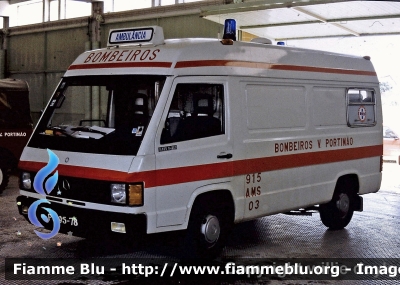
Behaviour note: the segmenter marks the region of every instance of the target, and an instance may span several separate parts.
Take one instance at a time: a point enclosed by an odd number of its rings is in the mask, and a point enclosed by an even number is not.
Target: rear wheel
[[[0,195],[7,186],[9,181],[9,175],[7,171],[8,170],[4,168],[0,168]]]
[[[193,258],[210,259],[214,258],[219,255],[225,244],[228,235],[233,225],[233,206],[229,202],[218,199],[213,199],[212,195],[205,194],[204,196],[196,200],[191,213],[183,248],[183,257],[191,259]]]
[[[319,206],[320,215],[322,223],[330,229],[333,230],[338,230],[342,229],[348,225],[352,218],[354,211],[356,199],[356,190],[354,184],[350,179],[339,179],[335,188],[332,200],[325,204]]]

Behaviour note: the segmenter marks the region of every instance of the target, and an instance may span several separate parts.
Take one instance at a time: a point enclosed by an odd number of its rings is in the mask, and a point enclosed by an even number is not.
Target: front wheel
[[[206,199],[212,196],[205,196],[194,204],[190,217],[187,231],[183,247],[183,257],[190,259],[197,258],[206,259],[215,258],[220,253],[224,246],[228,235],[233,225],[233,208],[225,201],[217,202],[213,199]]]
[[[0,195],[7,186],[9,181],[9,176],[7,171],[8,170],[4,168],[0,168]]]
[[[338,230],[342,229],[348,225],[352,218],[354,212],[356,197],[356,190],[353,183],[351,181],[342,179],[338,181],[331,201],[325,204],[319,206],[320,217],[323,224],[332,230]]]

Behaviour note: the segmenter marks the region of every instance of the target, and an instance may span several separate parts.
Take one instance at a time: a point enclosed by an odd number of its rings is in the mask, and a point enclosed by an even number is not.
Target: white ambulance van
[[[30,204],[45,197],[36,193],[33,184],[36,173],[49,163],[49,149],[60,159],[57,166],[58,181],[53,190],[48,189],[45,198],[51,203],[44,205],[58,213],[61,225],[60,232],[83,237],[100,235],[104,232],[115,232],[125,236],[142,232],[149,234],[171,231],[186,230],[184,246],[193,256],[204,257],[215,256],[221,249],[229,231],[235,223],[294,210],[318,209],[324,225],[331,229],[343,229],[350,221],[354,211],[362,211],[362,195],[378,191],[380,187],[382,162],[382,113],[378,79],[370,59],[318,51],[254,42],[237,42],[227,36],[223,39],[182,39],[164,40],[162,27],[154,26],[110,31],[107,47],[82,53],[70,66],[52,96],[19,162],[21,172],[20,195],[17,199],[20,213],[26,217]],[[52,221],[44,222],[44,226],[51,228]]]

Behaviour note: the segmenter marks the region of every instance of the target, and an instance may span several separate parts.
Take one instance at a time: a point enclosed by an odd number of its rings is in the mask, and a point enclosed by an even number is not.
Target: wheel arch
[[[0,147],[0,167],[3,168],[8,169],[12,169],[16,167],[18,162],[17,158],[15,158],[11,151],[5,148]]]
[[[350,190],[353,197],[354,204],[353,205],[353,210],[356,211],[362,212],[363,210],[363,198],[359,195],[360,191],[360,187],[359,178],[357,174],[353,173],[354,174],[350,174],[344,175],[338,178],[335,188],[335,192],[338,186],[339,187],[345,187]]]
[[[234,224],[234,211],[235,207],[233,197],[231,193],[228,189],[217,187],[219,189],[206,187],[205,191],[199,191],[192,197],[192,201],[187,218],[188,224],[186,234],[183,243],[181,255],[183,259],[190,258],[213,259],[220,253],[224,246],[231,230]]]
[[[356,173],[352,173],[350,174],[346,174],[339,177],[338,178],[336,181],[335,188],[339,185],[347,182],[349,187],[351,187],[352,191],[356,191],[352,194],[356,194],[359,193],[359,186],[360,188],[359,178],[357,174]]]
[[[355,194],[358,194],[360,189],[359,176],[356,171],[352,172],[346,171],[347,172],[342,172],[338,173],[335,177],[329,184],[329,193],[327,193],[325,202],[321,202],[320,204],[327,202],[331,200],[335,194],[335,191],[340,183],[342,183],[346,181],[350,181],[351,185],[356,189]]]
[[[354,211],[363,211],[363,199],[358,195],[359,189],[359,182],[357,174],[348,174],[340,176],[337,180],[331,201],[319,205],[320,218],[323,224],[331,230],[340,230],[347,226],[352,219]]]
[[[193,193],[191,197],[187,206],[188,210],[187,211],[186,223],[188,223],[193,207],[197,203],[219,203],[223,204],[229,208],[231,212],[227,214],[231,214],[232,221],[234,220],[236,207],[234,198],[233,197],[232,192],[226,184],[209,184],[211,185],[204,186],[197,189]]]

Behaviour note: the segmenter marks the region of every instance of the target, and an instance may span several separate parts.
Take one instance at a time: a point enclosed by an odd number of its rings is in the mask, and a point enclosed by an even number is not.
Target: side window
[[[161,138],[161,144],[192,140],[224,134],[225,133],[224,106],[223,84],[178,84],[174,94]]]
[[[376,101],[375,97],[375,93],[373,89],[351,88],[347,90],[347,122],[350,127],[361,126],[373,126],[376,124],[375,107]]]

